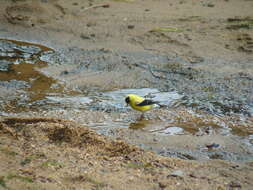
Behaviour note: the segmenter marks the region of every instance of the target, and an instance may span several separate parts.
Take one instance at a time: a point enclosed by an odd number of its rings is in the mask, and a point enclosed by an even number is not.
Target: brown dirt
[[[102,1],[98,0],[88,1],[83,1],[79,0],[73,1],[59,0],[39,1],[24,0],[20,1],[3,1],[0,10],[1,13],[0,18],[2,26],[3,35],[6,36],[41,42],[54,47],[66,47],[101,48],[119,50],[146,50],[162,52],[173,52],[178,55],[185,56],[185,59],[191,62],[198,62],[203,56],[224,58],[230,60],[238,59],[243,55],[247,56],[252,53],[252,16],[252,1],[239,1],[235,0],[223,1],[216,0],[210,1],[201,1],[197,2],[193,0],[187,1],[160,0],[155,2],[151,0],[141,1],[136,0],[132,1]],[[178,29],[176,32],[150,32],[160,27],[170,27]],[[91,7],[97,5],[97,9]],[[98,6],[105,4],[109,6]],[[246,21],[246,27],[244,27]]]
[[[163,0],[132,0],[111,0],[107,1],[95,0],[84,1],[80,0],[71,1],[63,0],[2,0],[0,8],[0,32],[1,38],[8,38],[42,44],[59,50],[76,47],[82,49],[101,49],[111,51],[130,51],[153,52],[167,55],[167,53],[182,57],[188,62],[194,64],[198,67],[210,71],[231,73],[242,72],[252,74],[253,70],[249,69],[253,59],[252,49],[253,29],[252,31],[253,1],[249,0],[211,0],[198,1],[192,0],[187,1]],[[0,121],[0,189],[144,189],[201,189],[215,189],[219,190],[230,189],[252,189],[253,183],[253,163],[233,163],[222,161],[194,162],[162,157],[127,144],[121,141],[114,141],[99,135],[85,127],[68,121],[54,119],[32,118],[5,118]],[[112,72],[97,76],[79,78],[79,74],[69,80],[70,85],[81,85],[101,86],[106,90],[115,88],[134,87],[134,80],[130,82],[123,77],[120,82],[115,81],[121,74]],[[49,73],[57,79],[61,72],[73,66],[58,65],[49,69]],[[223,59],[229,63],[222,65],[217,64],[197,65],[204,59]],[[179,29],[173,32],[157,31],[157,27],[169,27]],[[176,170],[183,171],[182,175],[171,175]],[[136,76],[138,72],[124,76],[127,78]],[[107,6],[91,7],[102,4]],[[144,82],[143,86],[149,86]],[[75,119],[75,115],[70,119]]]
[[[1,153],[0,174],[0,188],[5,189],[195,189],[234,189],[238,188],[245,189],[249,189],[252,187],[253,173],[252,163],[244,164],[236,164],[220,161],[212,161],[207,163],[184,161],[176,159],[162,157],[146,151],[118,140],[113,141],[97,134],[86,127],[75,123],[63,120],[47,118],[2,118],[0,124],[0,149]],[[176,170],[181,170],[181,174],[173,174]]]

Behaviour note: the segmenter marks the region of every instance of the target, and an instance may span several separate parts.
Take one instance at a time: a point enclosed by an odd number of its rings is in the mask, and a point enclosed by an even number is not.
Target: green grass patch
[[[7,188],[5,180],[4,181],[4,176],[0,176],[0,186],[4,188]]]
[[[1,152],[7,155],[14,156],[18,155],[19,154],[14,151],[7,149],[9,148],[4,148],[0,147],[0,152]]]
[[[51,166],[56,167],[63,167],[63,164],[62,164],[56,160],[48,160],[42,163],[42,167],[53,167]]]
[[[132,163],[128,163],[126,166],[126,167],[131,168],[141,169],[142,168],[152,168],[153,167],[151,163],[138,163],[130,162]]]
[[[114,0],[112,1],[119,2],[134,2],[136,0]]]
[[[32,159],[33,158],[29,157],[27,158],[26,158],[19,163],[23,166],[24,166],[30,163],[31,163]]]
[[[90,177],[86,176],[86,178],[87,182],[88,182],[94,185],[96,190],[100,190],[102,188],[106,186],[106,184],[102,182],[100,182]]]
[[[7,177],[8,180],[17,179],[24,182],[33,183],[33,179],[30,177],[20,175],[16,174],[9,174]]]
[[[244,18],[228,18],[226,24],[227,24],[229,25],[225,28],[230,29],[235,29],[233,30],[240,29],[253,29],[253,19],[251,18],[247,18],[248,17]]]
[[[174,27],[157,27],[152,29],[151,28],[150,32],[183,32],[183,29],[181,29]]]
[[[192,21],[200,21],[204,19],[200,16],[190,16],[188,17],[180,18],[177,20],[185,22]]]
[[[165,69],[170,69],[168,70],[174,71],[182,68],[183,66],[181,63],[177,62],[173,63],[169,63],[165,65],[164,66]]]
[[[47,157],[43,154],[45,153],[34,153],[36,154],[32,154],[30,155],[20,162],[21,165],[24,166],[30,163],[31,163],[31,161],[38,159],[45,158]]]
[[[203,87],[202,90],[206,92],[214,92],[215,90],[216,89],[212,86],[207,86],[209,87]]]

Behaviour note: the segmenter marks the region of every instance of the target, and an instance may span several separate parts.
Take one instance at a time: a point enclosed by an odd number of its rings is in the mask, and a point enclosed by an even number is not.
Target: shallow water
[[[9,89],[13,91],[19,92],[16,97],[14,101],[9,102],[5,107],[4,112],[13,112],[17,113],[21,111],[33,109],[37,109],[36,106],[40,106],[36,103],[38,102],[46,100],[48,96],[61,96],[65,94],[77,94],[70,91],[66,91],[63,85],[54,79],[38,71],[38,69],[42,68],[47,66],[46,57],[53,53],[55,51],[53,49],[37,44],[12,40],[0,39],[0,86]]]
[[[54,51],[51,49],[37,44],[8,40],[0,39],[0,83],[1,91],[0,96],[1,100],[0,115],[4,116],[16,114],[46,116],[74,120],[94,129],[99,133],[116,138],[120,137],[127,141],[166,156],[174,156],[185,159],[223,159],[237,161],[247,161],[252,158],[253,150],[252,130],[249,126],[253,123],[242,115],[237,115],[233,121],[226,119],[225,115],[221,116],[214,115],[210,116],[203,112],[198,112],[198,109],[182,108],[186,111],[178,111],[175,105],[179,105],[181,101],[185,101],[185,94],[179,94],[176,90],[166,91],[161,91],[155,88],[119,89],[104,92],[94,91],[84,94],[80,92],[65,88],[62,82],[56,80],[38,71],[39,68],[45,67],[49,64],[45,61]],[[125,99],[127,95],[132,93],[161,102],[162,108],[158,106],[149,112],[145,113],[145,118],[140,118],[141,114],[126,106]],[[211,151],[207,148],[212,143],[216,145]]]

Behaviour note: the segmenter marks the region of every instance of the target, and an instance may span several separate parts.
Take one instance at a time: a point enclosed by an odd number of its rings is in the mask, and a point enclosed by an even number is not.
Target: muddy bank
[[[210,60],[206,59],[200,64],[195,65],[184,61],[182,57],[174,56],[170,54],[161,54],[145,52],[118,52],[103,49],[90,51],[77,49],[64,51],[64,55],[68,55],[69,52],[72,57],[70,60],[65,60],[60,66],[54,67],[42,69],[45,73],[58,79],[66,81],[67,85],[74,87],[87,94],[90,90],[97,91],[109,91],[120,88],[157,88],[161,91],[167,92],[175,90],[184,97],[179,101],[177,105],[183,105],[198,109],[202,109],[212,113],[219,114],[239,113],[250,116],[252,113],[252,97],[253,77],[252,72],[253,68],[251,62],[237,63],[226,62],[225,60]],[[55,63],[58,58],[53,57],[48,62]],[[219,70],[212,69],[220,66]],[[228,67],[234,67],[229,71]],[[235,73],[234,69],[238,70]]]
[[[131,188],[136,189],[183,189],[187,188],[194,189],[218,189],[236,188],[249,189],[252,187],[252,164],[235,164],[222,161],[202,162],[184,161],[176,159],[161,157],[131,145],[126,144],[121,141],[113,141],[99,135],[87,128],[74,123],[57,119],[43,118],[1,118],[0,127],[0,142],[1,160],[7,162],[1,162],[0,183],[0,187],[4,189],[15,189],[19,188],[26,189],[32,188],[41,189],[63,189],[61,188],[76,189],[84,188],[93,189],[127,189]]]
[[[252,1],[222,1],[204,2],[182,1],[178,2],[170,1],[163,1],[155,2],[155,7],[153,1],[110,1],[104,4],[99,1],[82,1],[70,2],[62,0],[54,1],[4,1],[0,9],[1,30],[1,36],[37,42],[46,46],[52,47],[57,51],[45,60],[50,63],[50,67],[44,68],[44,72],[48,75],[65,82],[67,86],[83,93],[98,92],[124,88],[157,88],[163,91],[169,91],[176,90],[185,97],[178,103],[187,106],[205,110],[217,114],[228,114],[232,112],[248,115],[252,114],[252,89],[253,84],[252,65],[253,58],[252,53]],[[9,49],[3,48],[4,53]]]
[[[98,93],[115,89],[134,88],[156,88],[162,91],[168,92],[176,90],[183,97],[177,102],[177,106],[183,105],[198,109],[202,109],[217,114],[238,113],[250,116],[252,111],[252,92],[253,80],[251,70],[253,70],[251,63],[244,63],[243,66],[246,70],[236,72],[223,69],[223,71],[212,71],[205,68],[218,66],[225,68],[232,65],[235,67],[240,67],[240,63],[229,63],[219,60],[212,61],[206,60],[200,65],[193,65],[184,61],[181,57],[168,54],[162,54],[143,52],[117,52],[110,50],[103,49],[97,50],[84,50],[77,48],[73,48],[58,52],[43,48],[39,45],[26,43],[17,41],[10,41],[2,39],[1,42],[1,80],[10,82],[2,82],[3,89],[9,86],[14,86],[14,89],[29,89],[27,96],[32,95],[37,97],[30,97],[29,104],[42,99],[48,94],[63,92],[66,93],[61,85],[56,83],[55,78],[64,83],[69,90],[77,93],[86,94]],[[41,69],[47,76],[42,75],[33,68]],[[16,81],[20,81],[25,82],[24,86],[18,86]],[[37,78],[34,82],[30,80]],[[205,66],[202,69],[201,65]]]
[[[1,161],[0,188],[77,189],[150,189],[251,189],[253,149],[252,114],[253,66],[252,43],[253,39],[252,20],[252,1],[180,1],[169,0],[151,1],[109,1],[104,4],[100,0],[88,1],[75,0],[75,2],[62,0],[44,1],[21,0],[23,1],[2,1],[0,8],[0,116],[9,116],[26,117],[31,119],[6,119],[1,121]],[[139,114],[126,107],[124,103],[124,96],[129,92],[150,98],[166,99],[162,108],[156,108],[145,115],[144,121],[139,119]],[[121,141],[110,140],[91,131],[85,127],[92,128],[99,133]],[[34,117],[56,117],[64,120],[35,118]],[[137,145],[145,150],[123,143],[122,141]],[[146,151],[148,150],[170,158],[165,158]],[[80,124],[74,124],[65,120],[71,120]],[[172,159],[172,156],[183,160]]]

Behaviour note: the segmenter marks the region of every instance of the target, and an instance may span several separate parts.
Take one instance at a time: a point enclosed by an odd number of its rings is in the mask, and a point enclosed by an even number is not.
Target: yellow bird
[[[158,104],[159,106],[159,102],[153,101],[154,100],[144,99],[144,98],[137,95],[132,94],[128,94],[126,98],[125,99],[125,103],[126,101],[127,105],[130,105],[133,109],[143,112],[150,110],[152,107],[153,109],[154,104]]]

